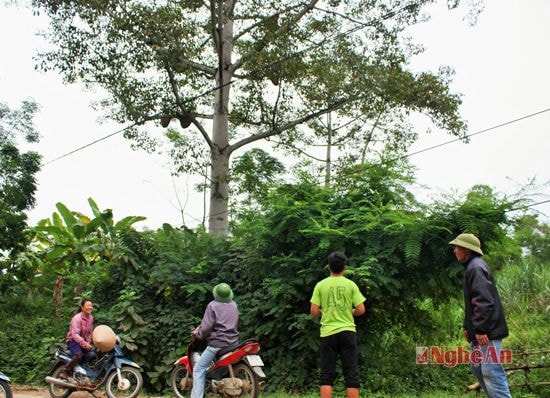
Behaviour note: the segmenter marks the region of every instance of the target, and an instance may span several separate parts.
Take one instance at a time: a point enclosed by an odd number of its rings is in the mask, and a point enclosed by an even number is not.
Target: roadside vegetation
[[[441,346],[452,350],[462,344],[462,308],[461,267],[453,258],[447,242],[464,230],[481,236],[488,264],[494,269],[512,334],[505,344],[515,352],[542,350],[549,348],[547,326],[550,322],[550,280],[547,225],[531,214],[510,217],[510,209],[519,202],[502,197],[486,186],[475,186],[463,197],[444,198],[428,206],[419,203],[403,188],[405,176],[398,169],[370,166],[367,172],[347,173],[334,188],[322,188],[304,176],[298,184],[274,184],[257,195],[250,195],[246,205],[236,209],[230,238],[213,237],[204,231],[166,226],[155,231],[137,231],[134,226],[142,217],[130,217],[116,222],[112,210],[103,210],[91,199],[88,212],[70,210],[60,203],[54,216],[28,229],[26,249],[2,259],[0,318],[0,367],[15,383],[41,385],[52,360],[52,351],[61,343],[79,297],[88,296],[94,300],[96,325],[107,324],[119,334],[130,357],[144,367],[147,393],[153,395],[169,394],[168,379],[173,361],[184,353],[192,327],[198,323],[215,284],[224,281],[232,285],[241,311],[240,337],[259,337],[268,380],[264,397],[316,396],[319,322],[308,315],[309,300],[314,284],[326,275],[326,254],[334,249],[346,252],[350,259],[349,275],[367,296],[367,314],[357,320],[363,391],[370,396],[466,396],[463,389],[474,382],[467,366],[416,365],[415,354],[416,346]],[[537,369],[530,373],[530,382],[550,380],[548,369]],[[544,387],[533,387],[533,396],[545,395]],[[530,396],[525,389],[516,389],[515,396]],[[521,371],[513,381],[523,384]]]
[[[454,349],[462,344],[462,267],[456,263],[447,243],[462,231],[479,235],[500,289],[512,333],[505,346],[516,352],[544,351],[549,347],[550,285],[549,226],[527,209],[532,202],[524,197],[505,197],[486,185],[475,185],[465,194],[450,194],[423,204],[409,190],[415,178],[405,154],[418,135],[410,117],[422,112],[438,128],[465,141],[468,127],[460,115],[460,95],[451,91],[452,69],[443,65],[438,72],[410,73],[407,63],[422,50],[407,39],[402,43],[400,34],[417,21],[428,3],[403,7],[401,2],[326,3],[331,12],[299,2],[243,2],[241,8],[226,7],[226,2],[172,2],[123,2],[124,7],[105,7],[104,2],[35,0],[32,8],[50,17],[49,50],[38,57],[37,69],[58,71],[69,82],[82,81],[107,93],[101,104],[108,119],[130,124],[123,132],[138,148],[168,152],[176,173],[201,174],[212,168],[201,189],[210,191],[209,228],[164,225],[156,230],[138,230],[142,215],[117,219],[116,211],[89,199],[88,209],[71,209],[59,202],[50,217],[28,226],[26,212],[34,206],[40,154],[18,150],[21,142],[39,139],[32,122],[38,106],[29,100],[15,110],[0,102],[0,368],[16,384],[41,385],[82,296],[93,299],[95,325],[108,324],[121,337],[126,353],[143,367],[147,395],[169,395],[168,380],[174,361],[182,356],[215,286],[219,281],[231,284],[240,309],[240,338],[258,337],[268,380],[264,397],[317,397],[319,322],[309,315],[309,298],[316,283],[327,275],[326,257],[333,250],[345,251],[350,260],[347,276],[355,281],[367,298],[367,314],[357,319],[362,393],[375,397],[461,397],[474,379],[466,366],[416,365],[416,346],[438,346]],[[256,147],[236,157],[248,145],[267,140],[295,162],[292,169],[271,154]],[[549,387],[533,386],[532,393],[514,389],[514,396],[544,396]],[[550,381],[548,369],[531,371],[529,382]],[[321,145],[328,150],[324,159],[306,152]],[[526,384],[519,371],[513,383]],[[470,2],[474,15],[483,7]],[[544,353],[535,361],[548,363]],[[156,140],[161,125],[164,138]],[[355,19],[358,28],[347,29]]]

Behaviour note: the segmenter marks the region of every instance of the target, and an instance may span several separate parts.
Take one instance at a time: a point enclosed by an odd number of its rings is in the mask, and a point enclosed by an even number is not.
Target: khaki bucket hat
[[[449,242],[450,245],[459,246],[468,249],[477,253],[483,255],[481,248],[480,240],[474,235],[469,233],[464,233],[457,236],[453,241]]]

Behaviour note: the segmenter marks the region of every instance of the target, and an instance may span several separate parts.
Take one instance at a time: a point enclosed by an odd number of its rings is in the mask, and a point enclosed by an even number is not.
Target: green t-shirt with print
[[[352,312],[352,309],[365,301],[365,298],[360,291],[357,285],[352,281],[342,276],[330,276],[317,283],[314,289],[310,302],[320,307],[322,311],[320,334],[322,338],[328,336],[344,331],[356,331],[355,323]]]

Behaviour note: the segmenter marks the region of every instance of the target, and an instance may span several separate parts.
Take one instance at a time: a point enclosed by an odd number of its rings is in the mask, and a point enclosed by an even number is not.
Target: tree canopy
[[[52,50],[41,54],[39,67],[59,70],[68,82],[81,81],[91,86],[98,85],[106,89],[107,97],[101,103],[115,121],[133,124],[124,134],[144,148],[153,149],[159,136],[145,125],[153,121],[164,127],[180,172],[201,172],[210,166],[210,195],[209,228],[214,235],[225,235],[228,231],[228,209],[231,155],[241,148],[261,140],[273,140],[284,147],[291,147],[297,142],[307,142],[313,126],[306,124],[327,113],[343,120],[361,120],[356,128],[341,130],[356,142],[367,142],[374,124],[396,145],[409,142],[415,136],[393,122],[405,118],[411,112],[422,112],[429,116],[436,125],[455,135],[463,134],[465,126],[459,115],[460,96],[449,92],[449,71],[414,73],[407,69],[407,60],[418,50],[401,37],[402,30],[421,19],[423,8],[432,1],[387,0],[273,1],[244,0],[208,1],[145,1],[33,0],[34,7],[47,13],[51,22],[47,37],[54,46]],[[460,1],[448,1],[449,7],[455,7]],[[324,133],[314,129],[316,136]]]
[[[0,250],[13,254],[24,249],[26,245],[24,231],[27,226],[27,216],[25,212],[33,207],[35,203],[34,195],[37,187],[35,174],[39,171],[41,157],[34,151],[21,152],[19,148],[22,141],[31,143],[38,141],[38,134],[33,125],[33,119],[39,107],[35,102],[28,100],[22,102],[19,109],[11,109],[7,104],[0,102]]]

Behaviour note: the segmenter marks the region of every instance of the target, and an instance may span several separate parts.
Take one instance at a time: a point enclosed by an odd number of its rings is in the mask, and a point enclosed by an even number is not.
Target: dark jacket
[[[495,284],[490,270],[484,260],[479,256],[473,254],[471,258],[465,263],[464,284],[465,317],[464,322],[464,328],[468,331],[469,339],[475,340],[475,334],[486,334],[490,340],[497,340],[508,336],[508,328],[506,323],[505,316]]]

